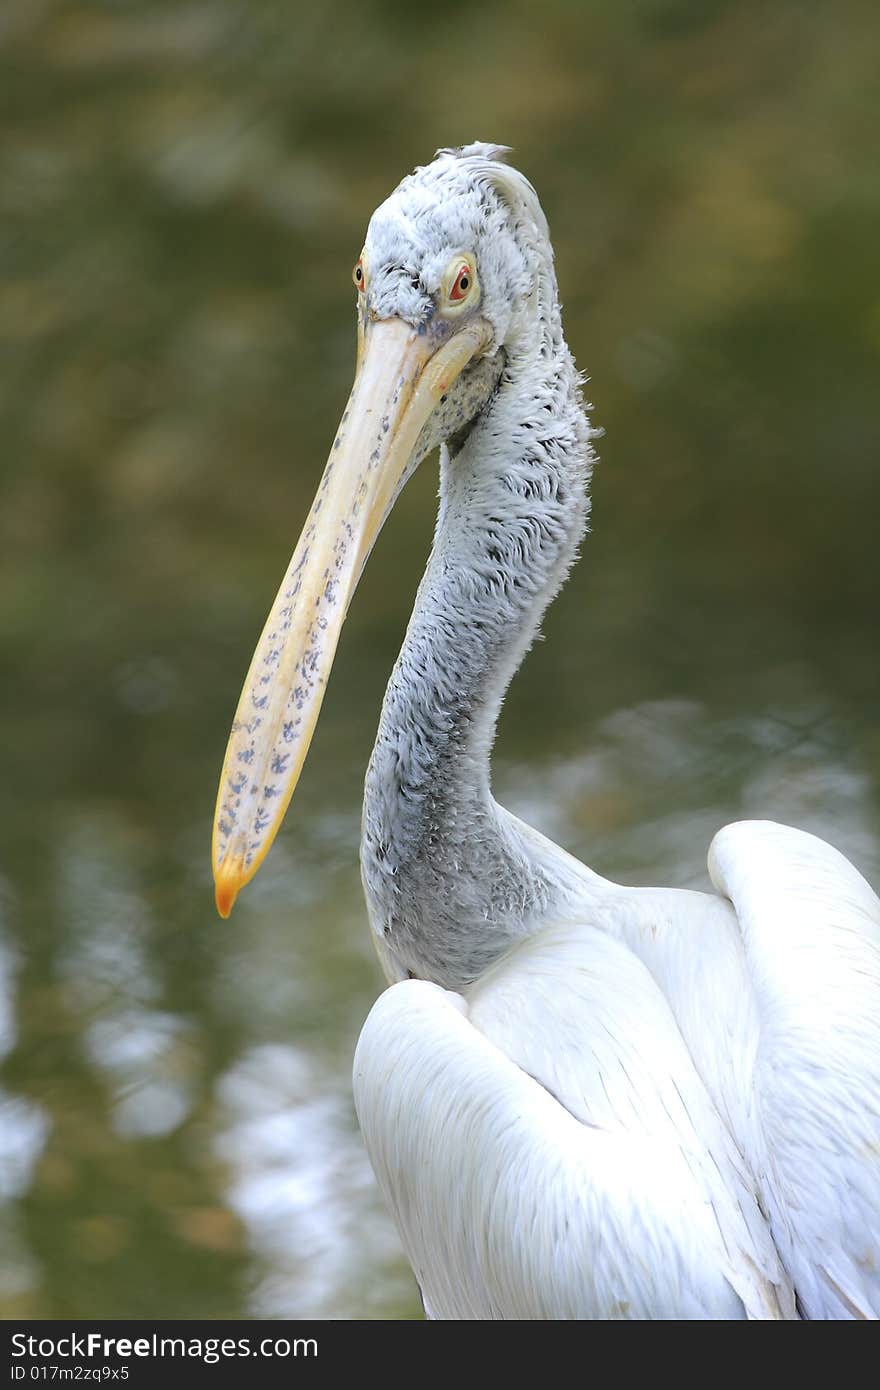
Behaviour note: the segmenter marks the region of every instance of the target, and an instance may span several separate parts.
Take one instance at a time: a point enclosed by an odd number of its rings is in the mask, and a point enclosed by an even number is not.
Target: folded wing
[[[645,967],[620,943],[581,926],[549,928],[511,952],[462,997],[420,980],[395,985],[378,1000],[365,1025],[354,1061],[355,1100],[368,1151],[432,1316],[444,1318],[777,1318],[794,1316],[793,1297],[756,1198],[754,1185],[694,1068],[668,1006]]]
[[[812,1318],[875,1318],[880,1316],[880,900],[845,856],[812,835],[770,822],[741,822],[719,832],[710,848],[709,869],[716,887],[732,901],[738,918],[760,1013],[760,1037],[754,1069],[754,1124],[740,1138],[752,1169],[759,1174],[775,1240],[795,1284],[801,1309]]]

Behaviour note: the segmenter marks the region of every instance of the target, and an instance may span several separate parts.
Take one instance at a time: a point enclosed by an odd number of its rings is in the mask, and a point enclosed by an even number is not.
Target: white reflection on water
[[[190,1115],[197,1062],[187,1023],[175,1015],[146,1007],[161,993],[148,953],[152,926],[150,911],[130,860],[130,843],[137,843],[125,821],[99,813],[82,816],[63,841],[59,859],[58,885],[69,930],[56,965],[65,985],[65,1000],[76,1012],[94,1016],[84,1027],[82,1045],[90,1062],[108,1078],[111,1090],[110,1119],[114,1130],[124,1138],[157,1137],[175,1130]]]
[[[34,1167],[44,1147],[49,1130],[49,1121],[42,1107],[32,1101],[0,1091],[0,1201],[8,1201],[23,1195],[29,1188]]]
[[[774,819],[815,833],[842,850],[872,882],[880,876],[880,828],[870,780],[849,762],[850,750],[826,707],[805,706],[730,719],[719,718],[694,700],[673,699],[643,703],[614,713],[593,729],[588,753],[541,767],[538,774],[520,765],[502,767],[496,780],[502,802],[601,872],[625,881],[709,888],[705,859],[712,836],[723,824],[743,818]]]
[[[84,1045],[91,1062],[109,1075],[113,1089],[112,1124],[122,1137],[155,1137],[169,1133],[186,1119],[192,1107],[196,1059],[188,1036],[189,1030],[183,1020],[171,1014],[144,1010],[126,1009],[92,1021],[85,1032]]]
[[[30,1189],[35,1167],[44,1149],[50,1128],[48,1116],[41,1106],[31,1101],[0,1090],[0,1298],[14,1297],[37,1285],[40,1279],[39,1265],[30,1253],[22,1234],[19,1214],[12,1204]]]
[[[44,1108],[35,1102],[0,1089],[0,1299],[13,1298],[38,1285],[40,1278],[39,1265],[30,1252],[21,1232],[20,1215],[13,1204],[30,1189],[37,1163],[44,1149],[50,1130],[50,1121]],[[15,1014],[16,978],[20,957],[11,945],[0,935],[0,1059],[15,1046],[17,1034]]]
[[[0,936],[0,1058],[6,1056],[14,1047],[17,1034],[15,1015],[16,977],[19,961],[19,955],[1,934]]]
[[[253,1047],[222,1076],[216,1088],[221,1111],[215,1151],[230,1171],[228,1200],[247,1227],[259,1270],[250,1299],[249,1314],[262,1317],[307,1316],[342,1317],[364,1315],[378,1300],[386,1309],[397,1297],[401,1303],[413,1303],[413,1284],[401,1263],[398,1242],[380,1201],[352,1112],[348,1076],[331,1073],[307,1052],[283,1044]]]

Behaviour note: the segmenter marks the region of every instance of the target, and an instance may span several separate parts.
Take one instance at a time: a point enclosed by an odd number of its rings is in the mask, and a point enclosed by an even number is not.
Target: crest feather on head
[[[435,153],[435,160],[456,159],[468,164],[476,176],[491,186],[513,214],[521,229],[529,229],[530,223],[534,230],[529,240],[546,240],[549,236],[549,228],[535,189],[525,175],[507,163],[507,156],[512,153],[512,147],[486,142],[477,141],[463,146],[442,148]]]

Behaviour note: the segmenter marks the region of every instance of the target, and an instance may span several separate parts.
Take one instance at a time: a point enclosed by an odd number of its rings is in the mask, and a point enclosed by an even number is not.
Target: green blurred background
[[[359,892],[357,849],[360,790],[381,697],[431,537],[437,470],[427,462],[390,519],[352,611],[312,755],[283,836],[229,924],[213,915],[208,852],[216,780],[241,679],[319,474],[350,382],[354,346],[352,266],[372,207],[436,147],[479,139],[507,143],[538,188],[554,234],[567,329],[605,431],[594,489],[594,536],[506,705],[497,752],[498,796],[600,870],[623,881],[705,885],[705,851],[714,828],[741,815],[768,815],[820,831],[880,879],[877,591],[880,181],[877,166],[880,18],[875,3],[754,3],[717,0],[506,0],[487,4],[260,0],[4,0],[0,20],[0,210],[2,786],[0,817],[0,1313],[7,1317],[416,1316],[418,1297],[373,1184],[352,1113],[348,1068],[359,1027],[380,986]]]

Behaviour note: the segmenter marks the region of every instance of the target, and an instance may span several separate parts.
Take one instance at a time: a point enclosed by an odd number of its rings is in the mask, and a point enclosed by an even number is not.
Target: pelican
[[[217,906],[224,917],[265,856],[287,807],[312,737],[342,623],[373,544],[400,491],[424,457],[440,445],[440,504],[433,548],[386,695],[365,785],[360,862],[370,925],[388,985],[367,1017],[354,1058],[354,1099],[368,1153],[431,1318],[609,1319],[876,1318],[880,1312],[880,901],[843,854],[812,835],[767,821],[733,823],[717,832],[707,855],[714,892],[623,887],[601,877],[500,806],[491,794],[490,753],[503,697],[572,561],[586,526],[592,447],[579,376],[564,338],[548,227],[532,184],[505,161],[506,149],[478,143],[444,151],[406,178],[373,215],[354,272],[359,317],[356,379],[309,516],[257,647],[234,720],[218,796],[213,852]]]

